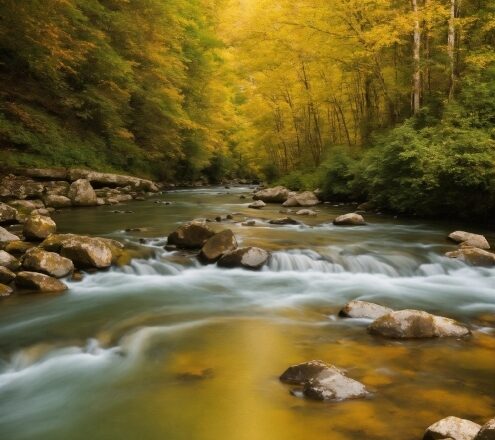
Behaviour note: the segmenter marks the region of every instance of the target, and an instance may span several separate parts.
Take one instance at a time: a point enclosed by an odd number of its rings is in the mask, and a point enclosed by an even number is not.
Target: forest
[[[495,3],[490,0],[215,0],[5,0],[0,3],[0,143],[2,167],[33,166],[79,166],[105,171],[122,171],[167,182],[205,179],[212,183],[234,178],[262,179],[298,190],[320,188],[326,201],[368,201],[381,209],[408,214],[488,218],[495,213]]]

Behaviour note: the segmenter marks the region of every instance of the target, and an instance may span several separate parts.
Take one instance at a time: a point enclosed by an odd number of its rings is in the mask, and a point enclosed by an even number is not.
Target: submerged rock
[[[14,241],[19,241],[20,239],[19,237],[9,232],[9,231],[2,227],[0,227],[0,243],[6,243]]]
[[[459,259],[467,264],[475,266],[481,266],[490,267],[495,265],[495,254],[475,247],[466,246],[454,251],[445,253],[445,256],[455,259]]]
[[[476,436],[480,430],[481,426],[471,421],[451,416],[441,420],[428,427],[423,437],[423,440],[442,440],[446,439],[459,440],[472,440],[476,438]]]
[[[495,418],[493,418],[483,425],[474,440],[495,440]]]
[[[97,206],[97,197],[95,192],[89,181],[85,179],[78,179],[71,184],[68,196],[74,206]]]
[[[246,247],[244,248],[240,248],[225,254],[218,262],[218,266],[228,268],[234,268],[238,267],[253,270],[260,270],[267,262],[270,254],[266,251],[260,248],[254,247]]]
[[[3,250],[0,250],[0,266],[6,267],[10,270],[14,271],[20,268],[20,264],[19,260],[9,253]]]
[[[364,225],[366,224],[364,218],[359,214],[353,213],[350,213],[339,216],[333,220],[333,224],[335,225],[352,226],[360,225]]]
[[[16,223],[17,219],[18,213],[16,209],[4,203],[0,203],[0,224],[5,224]]]
[[[276,186],[276,187],[264,189],[257,191],[254,195],[252,199],[262,201],[266,203],[284,203],[288,199],[289,195],[289,190],[282,186]]]
[[[463,231],[456,231],[451,233],[448,237],[451,240],[457,243],[461,243],[466,245],[485,250],[490,249],[490,245],[486,239],[483,235],[475,234]]]
[[[216,234],[207,240],[202,249],[199,255],[200,260],[205,263],[213,263],[219,260],[222,256],[231,251],[237,249],[238,245],[235,236],[231,230],[225,230]]]
[[[280,380],[286,383],[299,385],[303,385],[303,395],[311,399],[318,400],[333,400],[338,401],[365,397],[368,393],[364,385],[357,381],[346,376],[344,371],[332,365],[317,360],[295,365],[290,367],[280,376]]]
[[[452,319],[444,317],[433,315],[424,311],[414,310],[401,310],[389,313],[375,320],[368,328],[371,333],[386,337],[400,339],[423,338],[446,337],[464,337],[471,334],[470,330],[466,327]]]
[[[13,289],[10,287],[4,284],[1,284],[0,282],[0,297],[4,297],[9,296],[13,293]]]
[[[376,319],[381,317],[394,311],[389,308],[376,304],[364,301],[357,300],[353,300],[346,304],[343,308],[339,313],[339,316],[344,317],[353,318],[357,318]]]
[[[16,286],[22,288],[40,292],[59,292],[67,290],[67,286],[63,283],[55,278],[49,276],[44,274],[26,271],[22,271],[17,274],[15,281]]]
[[[261,201],[262,200],[258,200],[248,205],[248,208],[255,209],[261,209],[266,206],[265,202]]]
[[[202,222],[198,221],[194,221],[181,226],[169,235],[167,243],[169,245],[174,245],[182,249],[199,249],[203,247],[207,240],[215,234],[211,229]]]
[[[23,233],[26,238],[32,240],[43,240],[51,234],[56,233],[56,225],[54,221],[49,217],[38,215],[34,215],[27,218],[23,228]]]
[[[25,253],[22,264],[25,269],[29,271],[41,272],[56,278],[61,278],[67,276],[75,269],[72,261],[53,252],[49,252],[38,248],[32,248]]]
[[[278,225],[299,225],[302,223],[290,217],[281,217],[283,218],[273,219],[268,222],[269,224]]]
[[[309,209],[301,209],[303,210],[298,210],[296,213],[296,215],[307,216],[317,216],[317,212],[314,211]]]
[[[16,277],[15,273],[10,270],[6,267],[2,266],[0,266],[0,283],[3,284],[7,285],[11,283],[15,278]]]

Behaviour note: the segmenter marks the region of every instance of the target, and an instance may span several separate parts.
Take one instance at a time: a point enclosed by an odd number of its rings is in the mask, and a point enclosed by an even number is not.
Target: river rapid
[[[474,229],[466,225],[366,215],[367,227],[336,227],[331,222],[336,215],[352,211],[353,207],[322,205],[318,217],[298,217],[305,226],[271,226],[266,220],[282,216],[279,205],[269,205],[259,212],[248,208],[249,199],[238,198],[250,188],[177,190],[145,201],[121,205],[59,211],[54,217],[60,231],[108,236],[130,243],[144,242],[153,257],[134,260],[126,266],[85,276],[82,282],[69,282],[68,294],[15,296],[0,301],[0,438],[6,440],[104,440],[123,439],[212,440],[295,440],[420,439],[426,426],[450,414],[483,423],[495,414],[495,269],[473,268],[442,256],[456,247],[445,240],[448,233],[456,229]],[[199,265],[192,257],[163,250],[167,234],[183,223],[197,217],[213,217],[238,212],[234,219],[258,218],[258,225],[250,228],[235,222],[212,223],[214,229],[232,228],[241,246],[256,245],[273,252],[269,265],[259,272]],[[390,341],[367,334],[368,321],[338,318],[338,311],[347,301],[359,298],[395,308],[417,308],[457,319],[475,330],[468,340]],[[368,399],[334,403],[315,402],[296,397],[277,378],[289,365],[318,358],[346,369],[348,375],[364,383],[372,392]],[[493,244],[495,237],[491,231],[472,230],[486,235]],[[126,228],[145,228],[141,231],[125,232]]]

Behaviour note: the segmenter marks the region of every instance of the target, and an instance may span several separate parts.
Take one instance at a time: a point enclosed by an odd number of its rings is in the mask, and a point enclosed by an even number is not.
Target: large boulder
[[[243,248],[240,248],[225,254],[218,262],[218,266],[228,268],[234,268],[238,267],[253,270],[259,270],[266,264],[269,258],[270,254],[266,251],[260,248],[254,247],[247,247]]]
[[[74,269],[73,262],[69,259],[61,256],[56,253],[43,250],[39,248],[33,248],[28,250],[24,256],[22,262],[23,268],[29,271],[40,272],[56,278],[61,278],[70,274]]]
[[[0,224],[9,224],[16,223],[17,221],[17,216],[18,214],[16,209],[6,204],[2,203],[0,203]]]
[[[70,207],[72,204],[71,200],[67,197],[63,195],[60,195],[50,194],[46,196],[45,196],[44,200],[47,207],[52,207],[57,209],[62,208]]]
[[[13,289],[10,287],[6,285],[0,283],[0,297],[4,297],[9,296],[13,293]]]
[[[3,177],[0,181],[0,199],[22,199],[39,197],[42,194],[44,187],[42,183],[33,181],[33,180],[25,177],[8,175]]]
[[[306,191],[301,193],[291,196],[283,203],[283,206],[290,207],[295,207],[299,206],[302,207],[309,207],[319,205],[320,201],[317,196],[312,191]]]
[[[474,440],[495,440],[495,418],[493,418],[483,425]]]
[[[377,319],[394,311],[389,308],[376,304],[364,301],[357,300],[353,300],[346,304],[343,308],[339,313],[339,316],[343,317],[354,318]]]
[[[100,239],[96,238],[81,236],[73,236],[62,241],[60,252],[62,256],[71,260],[77,268],[95,268],[102,269],[111,266],[113,256],[110,248],[105,242]]]
[[[68,196],[70,188],[70,184],[68,182],[64,181],[53,181],[49,182],[44,182],[45,194],[47,195]]]
[[[351,226],[364,225],[366,224],[364,218],[359,214],[353,213],[350,213],[339,216],[333,220],[333,224],[336,225]]]
[[[475,234],[463,231],[456,231],[451,233],[448,237],[451,240],[457,243],[461,243],[465,245],[485,250],[490,249],[490,245],[486,239],[483,235]]]
[[[264,189],[256,192],[253,197],[254,200],[260,200],[266,203],[284,203],[288,199],[290,191],[286,188],[282,186],[276,186],[276,187]]]
[[[495,254],[475,247],[463,246],[455,251],[449,252],[448,251],[445,255],[450,258],[457,259],[464,262],[469,265],[491,267],[495,265]]]
[[[265,202],[264,202],[261,200],[256,200],[248,205],[248,208],[255,209],[261,209],[266,206]]]
[[[68,196],[74,206],[97,206],[97,197],[95,192],[89,181],[85,179],[78,179],[71,184]]]
[[[400,339],[421,338],[448,337],[464,337],[470,335],[470,330],[466,327],[452,319],[447,318],[430,314],[424,311],[414,310],[401,310],[392,312],[382,316],[374,321],[368,328],[371,333],[390,338]]]
[[[447,439],[458,440],[472,440],[476,438],[476,436],[480,430],[481,426],[471,421],[451,416],[441,420],[428,427],[423,437],[423,440],[443,440]]]
[[[110,173],[104,173],[80,169],[71,169],[69,172],[69,180],[74,181],[81,179],[87,180],[98,185],[123,187],[129,186],[136,190],[140,190],[154,192],[158,191],[157,185],[152,181],[131,176],[121,175]]]
[[[273,219],[268,222],[269,224],[278,225],[299,225],[302,223],[290,217],[283,217],[281,218]]]
[[[0,250],[0,266],[8,268],[10,270],[14,271],[20,268],[20,264],[19,260],[9,253],[3,250]]]
[[[22,271],[17,274],[15,281],[16,286],[22,289],[26,289],[39,292],[59,292],[67,290],[67,286],[63,283],[57,279],[44,274],[33,272],[26,271]]]
[[[26,238],[30,240],[43,240],[51,234],[56,233],[56,225],[54,221],[49,217],[37,215],[29,216],[24,224],[23,233]]]
[[[10,270],[6,267],[2,266],[0,266],[0,283],[6,285],[10,284],[15,278],[16,277],[15,273]]]
[[[68,177],[68,170],[65,168],[27,168],[23,169],[16,169],[16,174],[42,180],[66,180]]]
[[[346,376],[344,372],[336,367],[325,363],[321,361],[312,361],[290,367],[279,377],[282,382],[293,384],[302,385],[304,396],[315,400],[329,400],[338,401],[365,397],[368,393],[364,385],[357,381]]]
[[[231,230],[225,230],[216,234],[207,240],[200,252],[199,257],[200,260],[205,263],[213,263],[217,261],[225,254],[236,249],[237,249],[238,245],[235,236]]]
[[[11,254],[15,256],[19,256],[23,255],[26,251],[32,248],[37,246],[37,244],[31,242],[27,242],[19,240],[14,240],[16,241],[11,241],[7,243],[4,249],[6,251]]]
[[[16,200],[9,202],[9,205],[14,208],[21,212],[25,213],[29,213],[35,210],[41,209],[45,208],[45,204],[40,200],[39,199],[36,199],[32,200]]]
[[[202,222],[194,221],[183,225],[169,235],[167,243],[169,245],[174,245],[182,249],[199,249],[203,247],[207,240],[211,238],[214,234],[212,230]]]
[[[2,227],[0,227],[0,243],[6,243],[19,240],[21,239],[17,236],[9,232],[9,231]]]

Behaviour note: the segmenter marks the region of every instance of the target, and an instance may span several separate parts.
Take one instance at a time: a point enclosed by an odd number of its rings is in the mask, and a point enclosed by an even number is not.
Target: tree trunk
[[[414,24],[413,47],[413,79],[412,102],[412,108],[413,114],[417,114],[420,109],[421,87],[420,49],[421,45],[421,33],[420,22],[418,14],[418,0],[412,0],[412,6],[414,14]]]
[[[456,0],[451,0],[450,17],[448,27],[448,53],[450,64],[450,77],[449,98],[449,102],[454,98],[456,78],[455,75],[455,47],[456,33],[455,29],[456,7]]]

